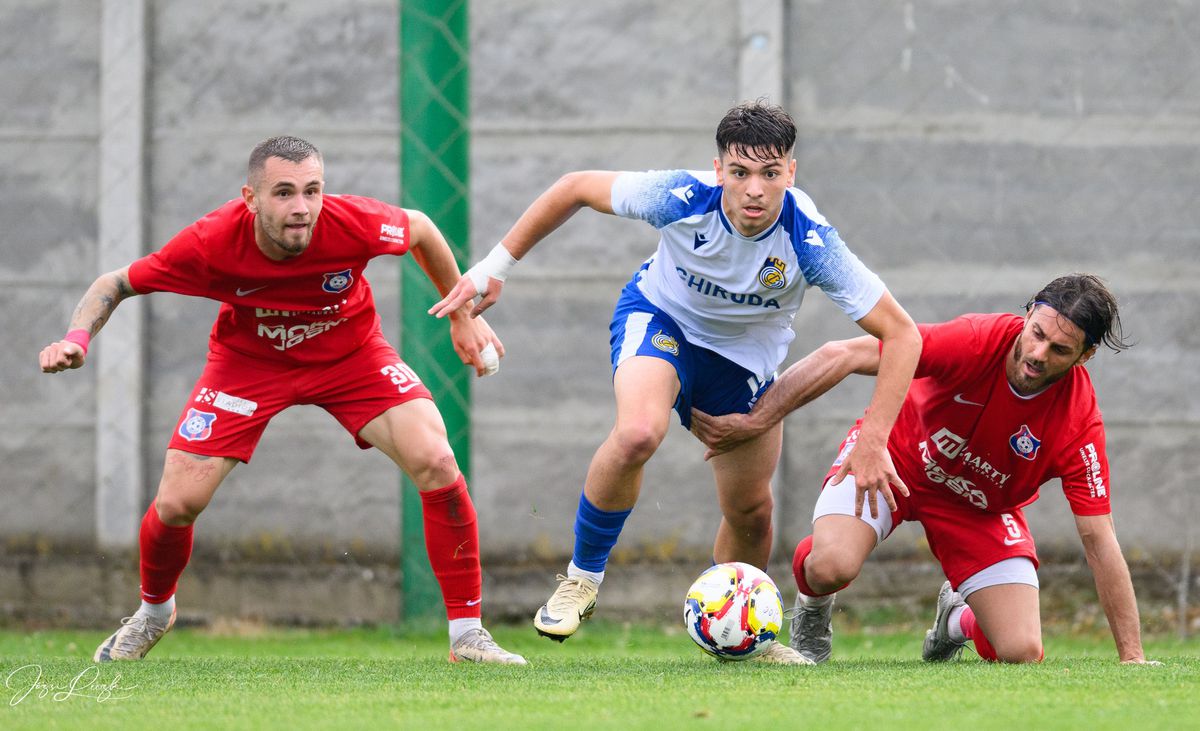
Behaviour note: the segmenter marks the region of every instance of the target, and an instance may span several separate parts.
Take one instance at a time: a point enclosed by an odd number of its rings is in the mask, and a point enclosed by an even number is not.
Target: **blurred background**
[[[452,40],[471,84],[462,117],[470,140],[469,169],[456,183],[470,221],[436,221],[469,229],[470,262],[489,250],[534,197],[565,172],[577,169],[711,168],[715,124],[734,103],[764,96],[790,110],[799,125],[797,182],[918,321],[940,321],[968,311],[1018,311],[1031,294],[1060,273],[1089,270],[1109,280],[1136,348],[1089,362],[1107,422],[1115,518],[1149,628],[1184,633],[1200,629],[1195,571],[1200,408],[1200,2],[1189,0],[919,0],[596,0],[419,2],[423,24]],[[0,622],[107,625],[137,605],[136,527],[157,486],[165,444],[204,361],[215,302],[162,294],[123,303],[82,370],[52,377],[38,373],[35,354],[62,333],[76,302],[95,277],[160,247],[179,229],[238,194],[251,146],[277,133],[306,137],[325,153],[327,190],[403,201],[401,138],[417,120],[403,115],[405,49],[397,0],[210,0],[0,0],[0,289],[6,345],[0,352]],[[571,553],[573,515],[589,459],[613,422],[607,326],[618,291],[658,240],[647,225],[584,211],[521,263],[488,318],[509,349],[500,374],[472,384],[472,490],[481,516],[486,618],[525,619],[545,600]],[[181,617],[199,622],[228,618],[300,623],[393,622],[402,614],[399,471],[381,453],[359,451],[334,420],[316,407],[298,407],[274,419],[251,463],[235,469],[197,524],[196,552],[179,590]],[[685,588],[708,563],[719,514],[701,444],[677,426],[647,469],[642,495],[614,555],[599,612],[615,619],[647,613],[673,622]],[[771,571],[789,597],[791,548],[807,533],[820,480],[873,385],[858,378],[788,418],[776,483],[776,546]],[[1086,624],[1098,613],[1073,521],[1057,482],[1027,511],[1039,548],[1047,610]],[[905,525],[887,541],[839,606],[929,608],[942,579],[919,530]],[[817,291],[809,296],[795,323],[794,357],[858,329]],[[377,260],[368,271],[390,339],[399,338],[403,260]]]

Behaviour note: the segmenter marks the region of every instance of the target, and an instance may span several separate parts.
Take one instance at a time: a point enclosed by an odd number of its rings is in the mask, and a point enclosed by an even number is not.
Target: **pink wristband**
[[[75,343],[81,347],[86,357],[90,341],[90,335],[88,331],[84,329],[75,329],[67,332],[62,339],[67,342]]]

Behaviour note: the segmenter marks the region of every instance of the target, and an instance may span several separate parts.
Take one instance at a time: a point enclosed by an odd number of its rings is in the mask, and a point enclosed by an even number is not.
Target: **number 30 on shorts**
[[[384,375],[390,378],[391,382],[396,385],[399,393],[405,393],[421,385],[421,381],[415,372],[406,364],[402,362],[383,367],[380,372]]]

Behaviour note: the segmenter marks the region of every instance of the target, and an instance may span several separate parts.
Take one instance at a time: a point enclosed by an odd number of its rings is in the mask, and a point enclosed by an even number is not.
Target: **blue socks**
[[[598,575],[602,577],[611,551],[617,542],[625,521],[633,510],[613,511],[605,511],[597,508],[581,493],[574,529],[576,538],[571,566],[593,576]]]

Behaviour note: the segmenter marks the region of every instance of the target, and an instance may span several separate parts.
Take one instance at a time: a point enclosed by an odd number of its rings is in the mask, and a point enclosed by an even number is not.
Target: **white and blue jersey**
[[[877,304],[885,290],[884,284],[848,248],[804,192],[796,188],[787,189],[780,217],[765,231],[750,239],[739,234],[721,210],[722,187],[717,185],[715,171],[674,171],[622,172],[614,181],[611,195],[614,214],[646,221],[661,232],[657,251],[634,276],[634,282],[646,299],[673,319],[690,342],[713,351],[748,370],[762,382],[768,381],[784,358],[793,336],[792,323],[808,286],[818,286],[853,320],[860,320]]]

